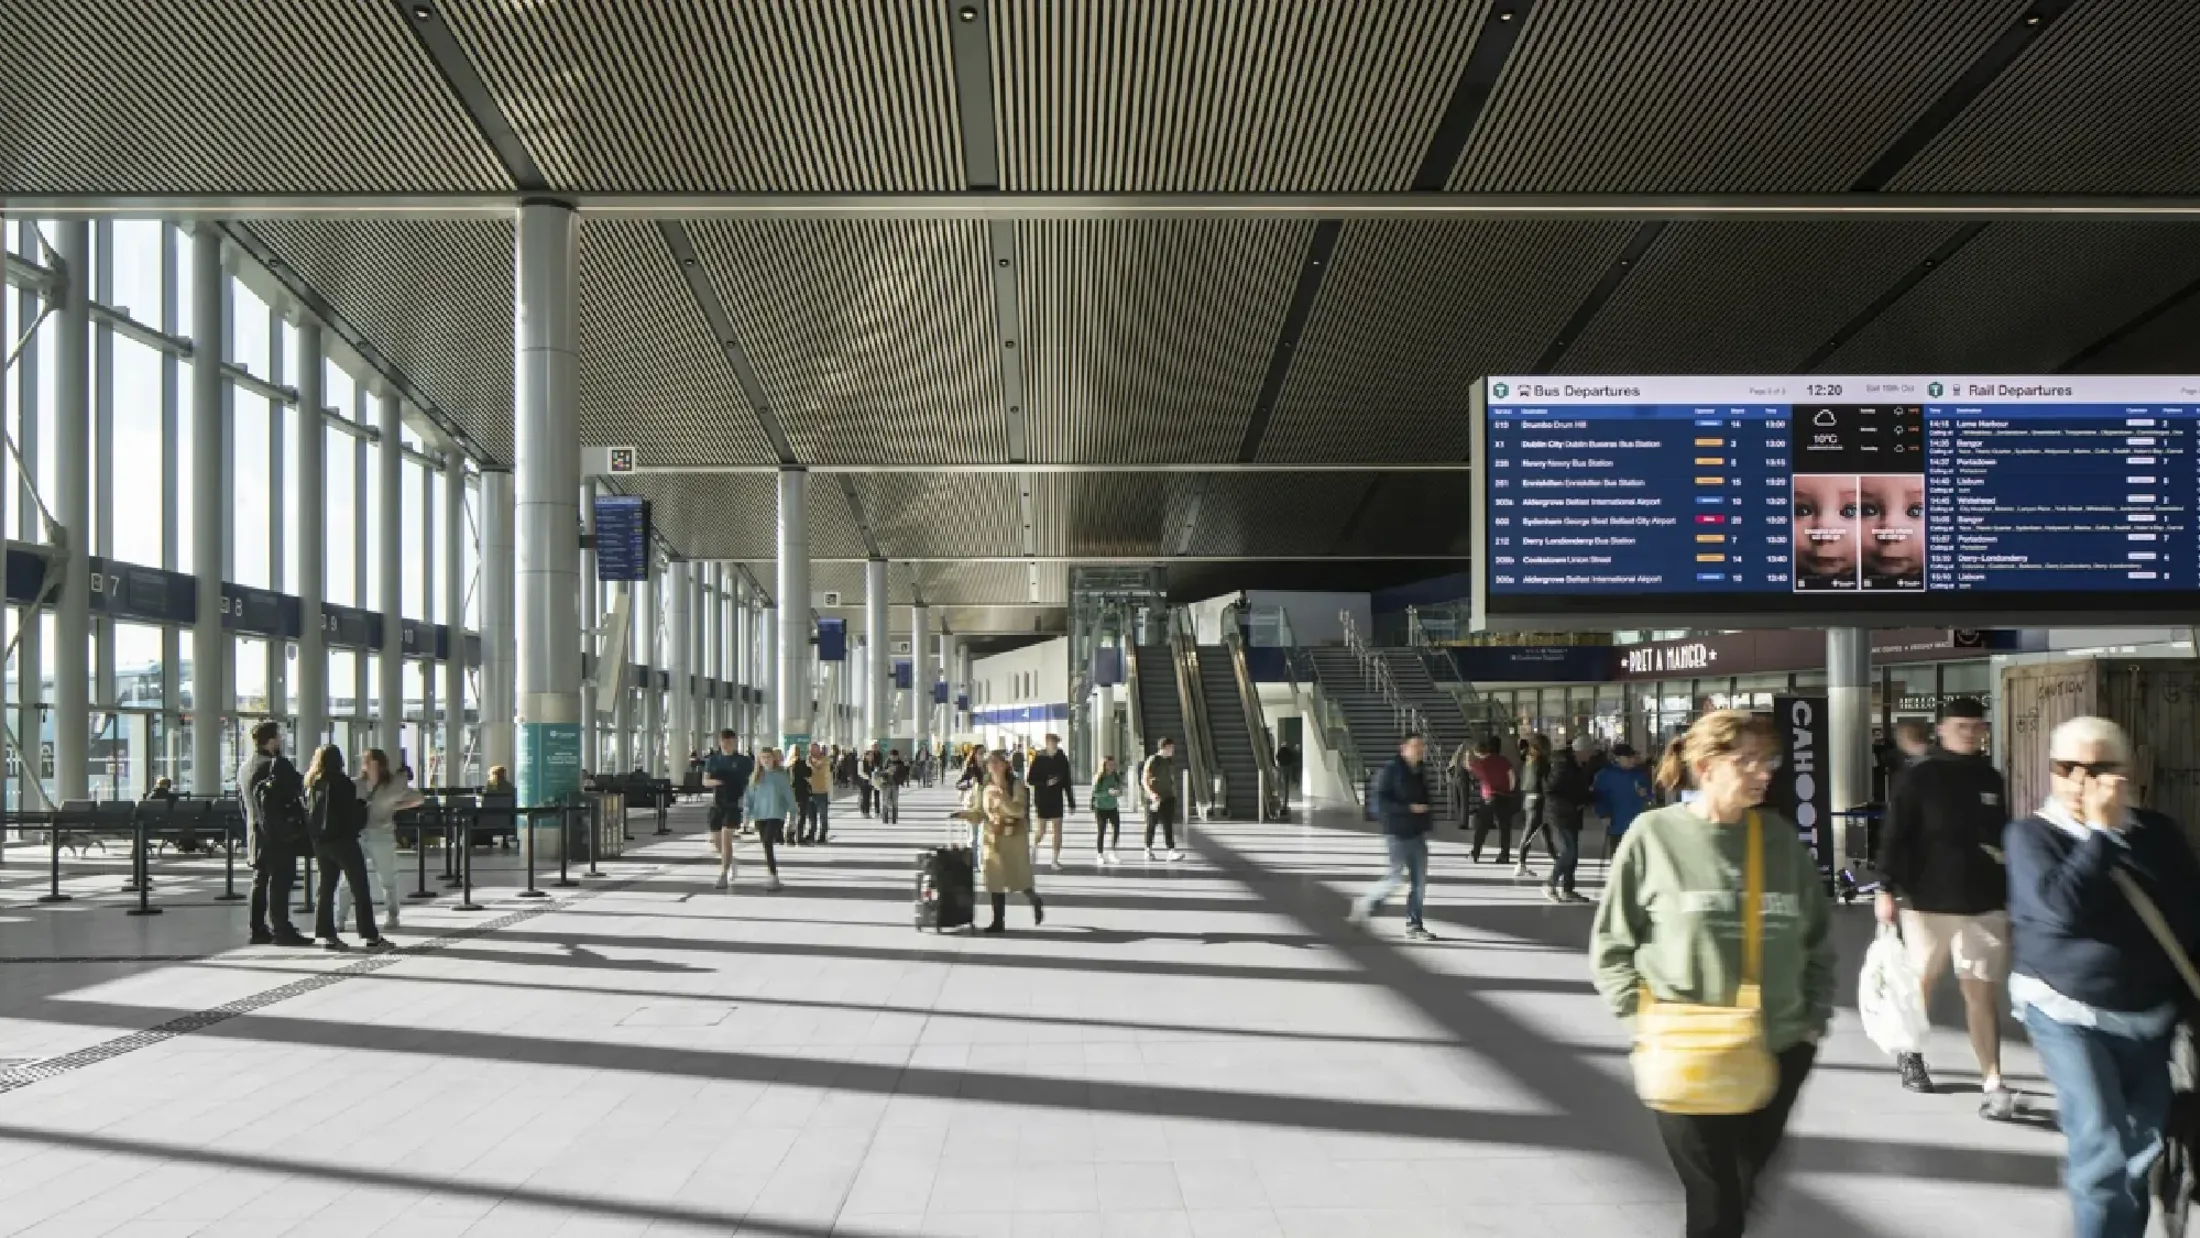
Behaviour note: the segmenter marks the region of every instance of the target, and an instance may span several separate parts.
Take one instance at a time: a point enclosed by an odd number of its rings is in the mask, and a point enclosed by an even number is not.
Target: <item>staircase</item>
[[[1202,693],[1208,714],[1207,731],[1213,742],[1213,762],[1225,778],[1222,814],[1226,819],[1250,821],[1259,820],[1259,766],[1253,745],[1266,737],[1255,737],[1245,714],[1229,649],[1220,644],[1196,646]]]
[[[1155,751],[1163,736],[1177,740],[1180,760],[1186,751],[1185,715],[1173,667],[1173,652],[1168,644],[1139,645],[1137,652],[1139,708],[1143,733],[1140,737],[1148,755]]]
[[[1324,692],[1344,714],[1357,752],[1347,754],[1349,768],[1363,786],[1369,773],[1389,758],[1403,738],[1396,714],[1378,686],[1362,676],[1357,657],[1342,647],[1322,647],[1310,651]],[[1410,649],[1376,648],[1371,653],[1386,662],[1403,702],[1419,710],[1429,723],[1427,759],[1440,766],[1469,738],[1479,738],[1452,692],[1434,680],[1420,652]]]
[[[1426,660],[1419,651],[1408,649],[1381,649],[1373,651],[1387,662],[1401,699],[1418,710],[1426,718],[1433,733],[1429,737],[1429,757],[1440,764],[1448,760],[1461,744],[1482,736],[1472,729],[1456,695],[1432,677]]]

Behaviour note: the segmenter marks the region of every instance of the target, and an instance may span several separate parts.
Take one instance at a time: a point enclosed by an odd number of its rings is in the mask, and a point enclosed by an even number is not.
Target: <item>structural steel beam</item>
[[[1026,463],[975,462],[935,464],[900,463],[866,464],[814,464],[801,466],[813,474],[865,475],[872,474],[1131,474],[1164,473],[1193,474],[1246,473],[1472,473],[1472,463],[1457,461],[1378,462],[1373,463],[1255,462],[1205,462],[1126,463],[1122,462]],[[782,466],[747,464],[670,464],[637,466],[630,475],[687,474],[777,474]]]
[[[656,220],[767,219],[1018,219],[1247,218],[1643,221],[1904,219],[2165,221],[2200,218],[2200,198],[2185,196],[1892,194],[1857,192],[1818,194],[1498,194],[1432,193],[1037,193],[955,192],[876,194],[581,193],[558,195],[585,216]],[[523,202],[516,194],[91,194],[0,194],[0,212],[41,218],[80,215],[191,220],[329,215],[467,219],[513,219]]]

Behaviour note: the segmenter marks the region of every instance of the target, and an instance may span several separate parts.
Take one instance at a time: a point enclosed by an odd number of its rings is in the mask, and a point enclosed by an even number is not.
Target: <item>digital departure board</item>
[[[1816,614],[1851,624],[1873,616],[2071,615],[2189,610],[2200,598],[2200,539],[2194,525],[2200,477],[2200,379],[2184,377],[1657,377],[1629,378],[1489,378],[1477,407],[1478,608],[1488,621],[1674,618],[1759,615],[1781,623]]]
[[[605,582],[645,582],[649,579],[651,520],[649,504],[643,498],[621,495],[598,495],[593,504],[595,558],[598,580]]]

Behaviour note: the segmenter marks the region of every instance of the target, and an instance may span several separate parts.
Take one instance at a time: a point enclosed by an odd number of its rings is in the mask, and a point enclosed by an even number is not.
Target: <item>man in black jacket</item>
[[[1032,813],[1038,822],[1030,839],[1034,857],[1051,830],[1052,844],[1050,868],[1061,872],[1062,830],[1065,806],[1074,808],[1071,788],[1073,779],[1067,755],[1059,747],[1060,737],[1050,732],[1044,736],[1045,749],[1031,758],[1026,776],[1032,795]]]
[[[1389,864],[1383,878],[1354,904],[1347,919],[1356,926],[1366,927],[1374,910],[1400,886],[1408,883],[1406,937],[1423,941],[1437,940],[1422,922],[1428,857],[1427,836],[1431,827],[1430,796],[1423,764],[1425,750],[1422,738],[1410,734],[1400,745],[1398,756],[1386,766],[1376,781],[1374,799],[1385,836]]]
[[[1938,748],[1900,771],[1891,785],[1880,864],[1884,884],[1875,904],[1880,923],[1900,925],[1912,964],[1921,976],[1927,1004],[1940,973],[1952,964],[1965,1001],[1970,1039],[1981,1072],[1985,1117],[2005,1120],[2015,1113],[2015,1098],[2002,1084],[1999,1060],[2001,989],[2009,964],[2008,882],[2002,855],[2002,835],[2009,819],[2005,780],[1982,753],[1987,731],[1984,705],[1972,698],[1959,698],[1944,705],[1937,728]],[[1897,1062],[1904,1088],[1919,1092],[1934,1091],[1922,1054],[1901,1054]]]
[[[1594,742],[1582,735],[1553,753],[1546,784],[1544,810],[1548,841],[1555,843],[1556,851],[1551,877],[1545,888],[1546,899],[1553,902],[1578,903],[1589,901],[1576,888],[1584,814],[1593,800],[1591,777],[1584,760],[1595,752]]]
[[[250,733],[255,750],[238,771],[237,783],[246,820],[253,873],[249,912],[251,943],[309,947],[313,942],[298,931],[291,919],[290,904],[298,859],[308,848],[302,775],[282,753],[282,726],[271,719],[256,724]]]

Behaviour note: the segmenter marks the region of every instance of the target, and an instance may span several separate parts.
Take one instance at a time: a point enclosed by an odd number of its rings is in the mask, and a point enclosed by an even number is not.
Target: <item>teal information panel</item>
[[[581,729],[579,723],[523,723],[520,728],[519,772],[516,780],[519,805],[531,807],[560,802],[580,789],[581,753]]]

